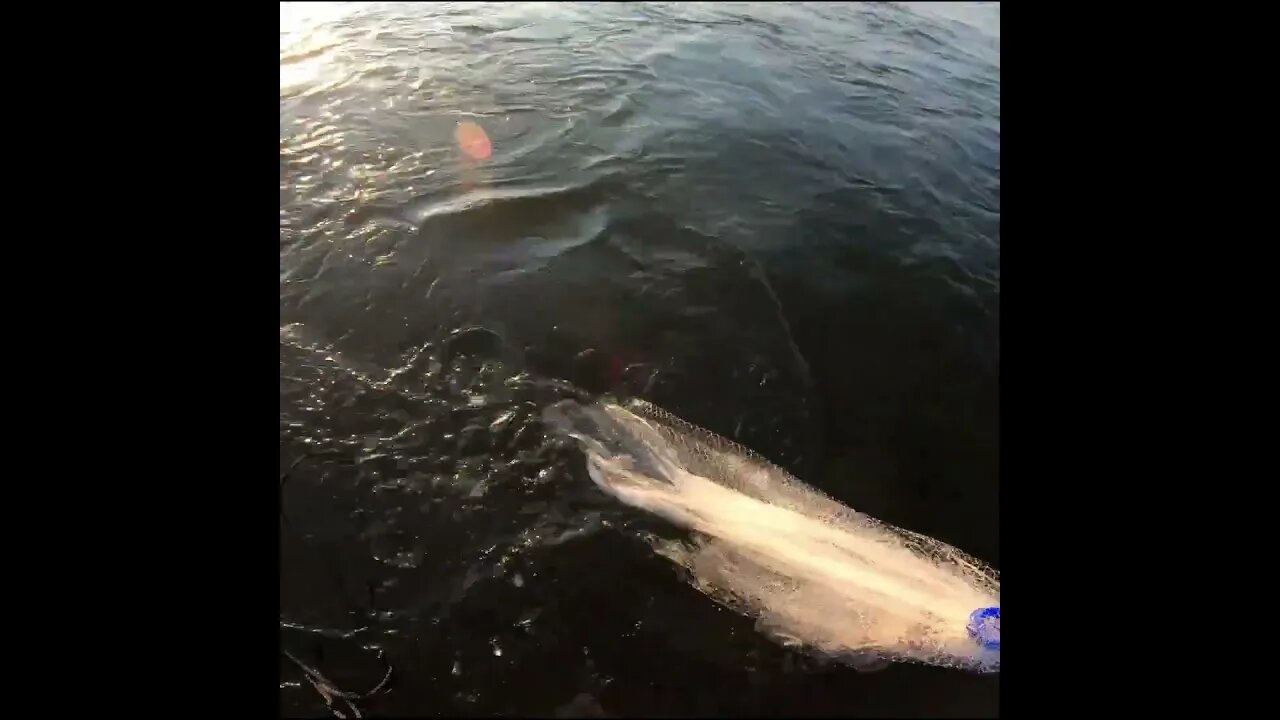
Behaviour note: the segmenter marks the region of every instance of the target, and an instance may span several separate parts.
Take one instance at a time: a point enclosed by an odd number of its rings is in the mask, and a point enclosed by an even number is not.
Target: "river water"
[[[281,5],[280,223],[281,645],[344,690],[366,691],[393,668],[385,689],[359,704],[366,716],[444,714],[765,715],[995,715],[999,679],[911,665],[862,674],[777,645],[690,586],[640,538],[672,530],[603,496],[586,478],[576,449],[546,433],[536,418],[546,402],[581,393],[634,394],[744,444],[861,511],[956,545],[998,567],[1000,42],[998,6],[962,3],[805,4],[285,3]],[[281,655],[281,708],[292,716],[328,716],[326,705],[293,662]],[[461,151],[454,134],[461,121],[482,127],[493,153],[478,160]]]

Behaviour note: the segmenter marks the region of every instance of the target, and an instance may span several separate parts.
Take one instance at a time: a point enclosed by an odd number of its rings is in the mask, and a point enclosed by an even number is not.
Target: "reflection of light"
[[[338,39],[323,26],[340,19],[355,9],[355,3],[295,2],[281,2],[280,8],[281,91],[313,83],[319,77],[328,59],[329,51],[338,45]]]
[[[311,33],[302,43],[291,46],[288,51],[281,55],[280,73],[281,91],[318,85],[323,75],[333,76],[335,52],[339,45],[337,41],[321,31]]]
[[[282,62],[280,68],[280,87],[283,91],[311,84],[317,79],[324,64],[324,59],[322,55],[316,55],[300,61],[290,62]]]
[[[341,18],[355,9],[355,3],[337,2],[280,2],[280,30],[282,52],[287,42],[286,36],[293,36],[304,34],[309,30]]]

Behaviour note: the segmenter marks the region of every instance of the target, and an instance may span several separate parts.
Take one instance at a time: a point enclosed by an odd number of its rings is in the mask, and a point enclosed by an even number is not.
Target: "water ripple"
[[[743,657],[773,657],[774,648],[696,599],[628,539],[661,529],[603,499],[585,479],[570,447],[543,432],[537,410],[554,399],[593,391],[638,394],[846,490],[840,463],[902,465],[888,487],[920,458],[887,406],[946,373],[969,372],[937,394],[961,405],[965,419],[937,424],[970,435],[986,427],[983,392],[998,371],[1000,164],[999,8],[946,3],[439,3],[282,3],[280,153],[281,465],[294,468],[282,488],[282,629],[330,643],[378,643],[419,682],[396,687],[376,709],[384,714],[549,712],[581,692],[611,663],[620,714],[688,714],[696,708],[633,689],[685,681],[635,660],[676,636],[735,637],[696,651],[698,664],[728,685],[743,684]],[[459,151],[453,130],[462,119],[480,125],[492,144],[492,158],[476,162]],[[987,473],[968,435],[940,445],[959,447],[940,476]],[[325,709],[304,683],[280,690],[295,714]],[[759,714],[746,700],[728,698],[719,712]],[[753,675],[759,693],[782,691]]]

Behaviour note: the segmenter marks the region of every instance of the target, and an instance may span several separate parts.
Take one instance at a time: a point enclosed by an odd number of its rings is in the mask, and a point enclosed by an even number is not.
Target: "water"
[[[999,9],[979,5],[285,4],[281,8],[281,644],[344,690],[367,691],[393,667],[387,688],[361,705],[366,715],[526,713],[994,715],[999,679],[908,665],[866,675],[781,647],[689,586],[641,538],[671,529],[603,495],[585,475],[578,450],[541,427],[540,409],[561,398],[603,391],[638,395],[749,447],[858,510],[952,544],[998,567]],[[281,706],[289,715],[327,716],[325,703],[290,660],[281,656]],[[453,134],[460,120],[479,124],[492,140],[492,158],[477,162],[459,152]]]

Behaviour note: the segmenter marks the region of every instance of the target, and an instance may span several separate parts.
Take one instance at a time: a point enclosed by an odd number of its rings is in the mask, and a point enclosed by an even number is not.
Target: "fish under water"
[[[586,455],[588,474],[599,487],[628,505],[654,514],[692,532],[688,541],[653,540],[654,550],[686,570],[693,584],[716,601],[755,619],[761,631],[786,644],[801,646],[862,669],[875,669],[891,661],[917,662],[983,672],[999,671],[999,572],[944,542],[887,524],[845,506],[737,444],[688,423],[645,401],[582,403],[567,399],[544,410],[543,418],[551,427],[576,439]],[[984,611],[995,618],[975,635],[974,618]]]

